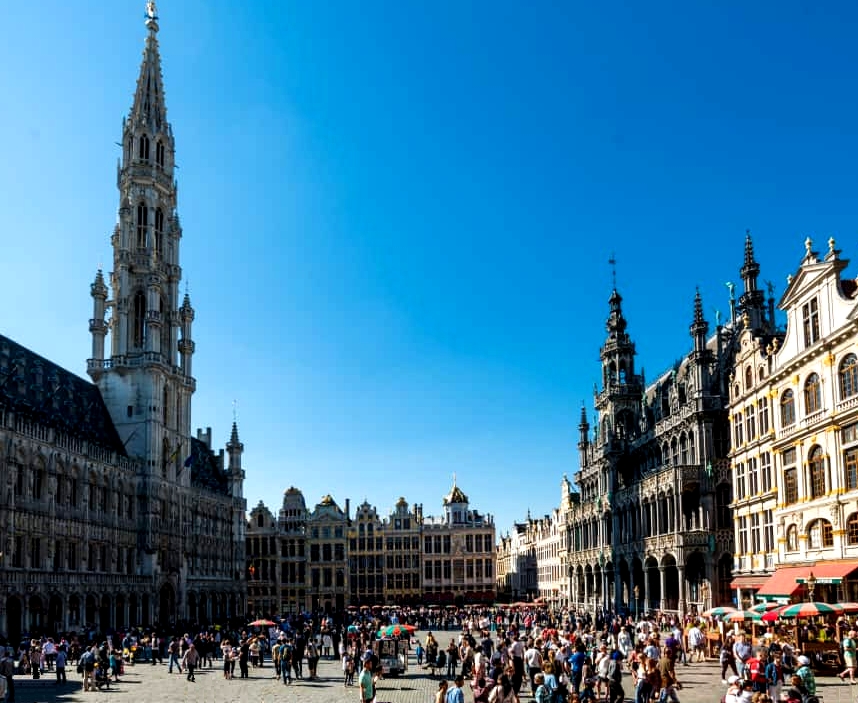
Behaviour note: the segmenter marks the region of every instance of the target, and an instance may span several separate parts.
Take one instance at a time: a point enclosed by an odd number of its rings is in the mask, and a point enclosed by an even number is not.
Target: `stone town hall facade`
[[[180,300],[179,246],[182,233],[177,212],[173,133],[166,116],[154,3],[148,3],[146,44],[132,108],[122,127],[122,159],[118,170],[119,218],[112,236],[113,266],[108,285],[100,270],[92,285],[92,353],[86,364],[91,384],[0,334],[0,588],[0,632],[13,640],[25,632],[136,626],[187,619],[203,622],[244,614],[246,591],[243,579],[245,514],[241,444],[235,423],[225,451],[213,452],[210,429],[191,435],[191,400],[196,383],[192,373],[194,311],[187,294]]]

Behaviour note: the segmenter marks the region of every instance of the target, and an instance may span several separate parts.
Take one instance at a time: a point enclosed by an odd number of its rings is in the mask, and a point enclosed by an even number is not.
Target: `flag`
[[[184,462],[184,467],[190,467],[193,461],[193,455],[189,455]]]
[[[171,462],[175,461],[175,460],[178,455],[179,451],[181,448],[181,441],[179,441],[176,446],[175,450],[172,453],[169,458],[169,462]]]

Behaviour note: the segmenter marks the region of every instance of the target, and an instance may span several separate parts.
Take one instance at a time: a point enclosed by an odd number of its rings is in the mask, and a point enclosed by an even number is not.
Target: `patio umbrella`
[[[748,610],[743,610],[727,613],[724,617],[724,621],[732,623],[755,622],[761,622],[762,619],[760,613]]]
[[[798,603],[787,607],[779,611],[781,617],[793,617],[798,618],[822,615],[838,614],[843,612],[843,609],[836,605],[831,605],[821,602],[810,602],[806,603]]]
[[[249,623],[249,626],[256,627],[269,626],[273,626],[277,624],[271,620],[265,619],[258,619]]]
[[[841,602],[834,604],[834,607],[841,608],[842,612],[849,613],[853,613],[858,612],[858,603],[852,602]]]
[[[780,607],[780,604],[773,601],[759,603],[750,608],[751,611],[759,613],[763,613]]]
[[[717,606],[703,612],[702,614],[704,617],[708,617],[723,616],[733,612],[737,612],[737,609],[730,606]]]
[[[763,622],[770,623],[777,621],[781,616],[782,611],[790,606],[784,605],[777,608],[768,611],[762,614],[761,618]]]

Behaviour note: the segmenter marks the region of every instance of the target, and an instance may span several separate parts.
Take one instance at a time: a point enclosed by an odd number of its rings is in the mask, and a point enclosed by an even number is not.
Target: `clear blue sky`
[[[312,505],[326,492],[356,504],[366,498],[385,513],[401,494],[435,515],[455,473],[475,508],[496,514],[501,532],[530,509],[539,516],[558,504],[560,476],[577,471],[577,426],[582,400],[591,413],[611,280],[607,258],[616,252],[618,285],[642,365],[651,379],[687,350],[694,291],[699,284],[708,318],[727,309],[726,280],[739,281],[745,228],[751,228],[763,274],[780,292],[812,235],[820,247],[833,234],[847,257],[856,254],[858,6],[853,3],[773,2],[250,2],[163,0],[158,3],[168,116],[176,133],[183,268],[196,309],[194,426],[212,425],[217,445],[225,443],[237,397],[249,508],[262,499],[276,511],[289,484],[299,485]],[[99,262],[111,263],[109,240],[118,204],[115,176],[121,121],[131,104],[145,33],[143,0],[91,3],[11,2],[3,9],[0,207],[3,217],[2,332],[83,376],[89,351],[90,283]]]

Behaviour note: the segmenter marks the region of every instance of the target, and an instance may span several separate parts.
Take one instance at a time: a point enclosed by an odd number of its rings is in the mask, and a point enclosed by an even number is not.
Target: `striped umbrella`
[[[807,603],[799,603],[787,606],[781,610],[772,612],[778,612],[781,617],[790,617],[794,618],[811,617],[822,615],[840,614],[844,610],[837,605],[832,605],[822,602],[809,602]]]
[[[762,622],[761,614],[750,610],[743,610],[741,611],[736,611],[725,615],[724,620],[731,623],[754,622]]]
[[[765,602],[759,603],[750,608],[751,611],[759,613],[763,613],[780,607],[780,604],[772,601]]]
[[[729,613],[737,612],[737,609],[729,606],[718,606],[710,609],[702,613],[703,617],[710,617],[723,616]]]
[[[858,603],[852,602],[841,602],[834,605],[837,608],[841,608],[843,612],[848,613],[853,613],[858,612]]]
[[[772,623],[777,621],[781,616],[782,611],[790,606],[784,605],[768,611],[762,614],[761,618],[763,622]]]

